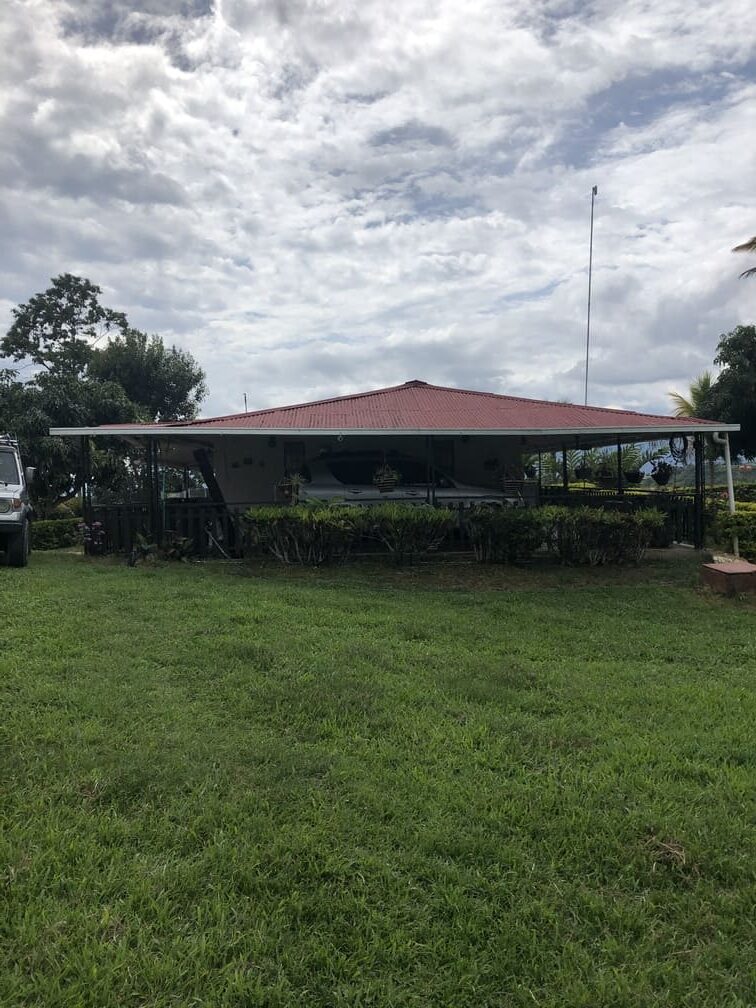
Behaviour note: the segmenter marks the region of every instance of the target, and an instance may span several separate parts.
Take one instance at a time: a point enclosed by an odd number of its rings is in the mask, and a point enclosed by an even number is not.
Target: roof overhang
[[[566,437],[638,437],[646,436],[650,439],[698,433],[738,432],[740,424],[707,424],[687,424],[678,428],[671,426],[574,427],[564,428],[492,429],[355,428],[351,429],[328,428],[264,428],[196,426],[151,426],[56,428],[50,428],[50,435],[66,437],[89,436],[185,438],[203,439],[208,436],[312,437],[383,436],[433,436],[444,437],[477,436],[555,438]]]

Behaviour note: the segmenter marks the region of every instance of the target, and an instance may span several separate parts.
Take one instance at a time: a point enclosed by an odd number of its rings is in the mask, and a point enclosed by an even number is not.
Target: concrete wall
[[[322,451],[346,451],[375,450],[396,451],[424,460],[426,456],[425,437],[373,437],[347,436],[340,442],[334,437],[287,437],[260,435],[213,436],[213,463],[217,479],[227,503],[270,502],[274,500],[274,487],[283,477],[286,442],[304,444],[306,460],[314,458]],[[493,464],[518,467],[521,450],[517,440],[471,435],[451,439],[438,437],[437,442],[453,440],[454,471],[449,474],[461,482],[478,486],[497,487],[497,478]],[[443,447],[439,443],[439,457]],[[436,461],[442,469],[440,457]]]

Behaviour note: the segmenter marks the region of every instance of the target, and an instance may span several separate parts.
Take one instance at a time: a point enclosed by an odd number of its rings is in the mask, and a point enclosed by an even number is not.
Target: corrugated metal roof
[[[656,431],[667,429],[678,431],[702,425],[712,426],[713,421],[671,417],[621,410],[537,400],[438,386],[415,380],[398,386],[308,403],[186,422],[175,423],[182,428],[304,430],[387,430],[458,431],[612,429],[647,427]]]

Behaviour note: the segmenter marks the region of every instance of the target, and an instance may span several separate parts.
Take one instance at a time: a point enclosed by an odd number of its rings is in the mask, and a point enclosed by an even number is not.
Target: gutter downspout
[[[714,442],[724,446],[724,451],[726,467],[726,472],[728,496],[728,508],[730,514],[735,514],[735,500],[732,474],[731,457],[728,433],[721,434],[718,432],[711,435]],[[733,550],[735,557],[739,559],[739,541],[737,536],[733,536]]]

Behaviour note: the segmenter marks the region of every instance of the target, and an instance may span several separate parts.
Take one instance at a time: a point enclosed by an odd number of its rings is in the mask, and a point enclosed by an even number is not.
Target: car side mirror
[[[25,480],[27,484],[31,484],[34,480],[36,475],[36,471],[37,471],[35,467],[26,467],[25,472]]]

